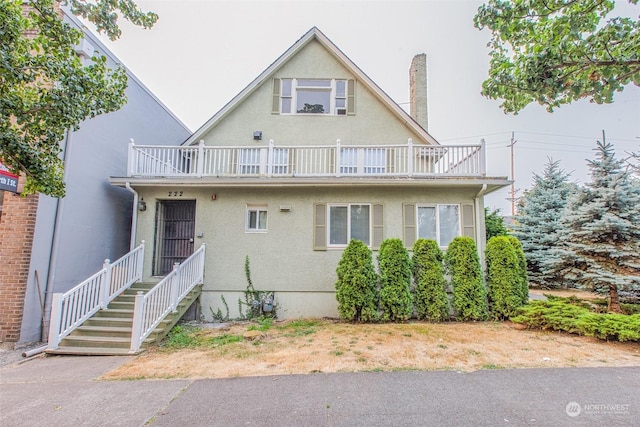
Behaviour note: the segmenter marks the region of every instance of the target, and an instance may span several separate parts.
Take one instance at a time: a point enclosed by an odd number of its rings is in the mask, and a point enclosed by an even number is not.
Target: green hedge
[[[522,275],[520,263],[516,250],[509,237],[505,236],[497,236],[490,239],[487,245],[485,253],[486,254],[488,299],[489,307],[492,318],[499,320],[507,319],[515,314],[516,310],[523,305],[522,294]]]
[[[343,252],[336,271],[338,279],[335,285],[339,314],[342,319],[352,321],[371,321],[377,319],[377,277],[372,259],[372,251],[361,241],[352,239]]]
[[[391,238],[383,241],[379,249],[378,258],[380,293],[380,300],[381,320],[386,321],[405,321],[411,316],[413,308],[412,296],[410,291],[412,271],[411,270],[411,261],[407,250],[401,240],[397,238]]]
[[[413,269],[413,275],[415,288],[414,301],[417,318],[432,321],[443,321],[449,319],[449,306],[446,291],[446,281],[444,276],[443,261],[443,253],[435,240],[419,239],[414,242],[412,259]]]
[[[453,304],[456,320],[485,320],[487,316],[487,310],[486,291],[483,283],[482,274],[475,242],[469,237],[456,237],[450,244],[445,254],[445,269],[450,276],[453,289]]]
[[[588,304],[582,302],[575,297],[565,298],[547,295],[548,301],[533,301],[529,304],[520,308],[517,316],[510,318],[513,322],[525,324],[530,328],[561,331],[588,336],[593,336],[600,339],[624,341],[640,341],[640,314],[628,315],[613,313],[596,313],[591,311]]]
[[[522,301],[522,304],[527,304],[529,300],[529,292],[528,285],[529,285],[527,269],[527,263],[525,255],[522,246],[521,242],[514,236],[509,235],[508,238],[515,251],[518,260],[520,284],[519,285],[520,293]]]

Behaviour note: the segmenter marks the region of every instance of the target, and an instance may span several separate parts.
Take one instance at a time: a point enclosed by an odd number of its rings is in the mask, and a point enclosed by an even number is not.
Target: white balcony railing
[[[339,139],[335,145],[317,146],[276,146],[272,140],[267,146],[225,147],[205,146],[202,140],[198,146],[179,147],[161,146],[138,146],[131,142],[129,148],[128,176],[137,177],[333,177],[355,176],[360,177],[425,176],[484,176],[486,172],[484,143],[473,145],[434,145],[414,144],[410,138],[408,143],[403,145],[350,146],[341,144]]]
[[[55,293],[52,300],[50,326],[49,324],[48,349],[56,349],[63,338],[69,334],[100,309],[105,309],[111,301],[134,283],[142,279],[142,269],[144,254],[144,240],[139,246],[113,263],[106,259],[101,270],[70,290],[65,293]]]

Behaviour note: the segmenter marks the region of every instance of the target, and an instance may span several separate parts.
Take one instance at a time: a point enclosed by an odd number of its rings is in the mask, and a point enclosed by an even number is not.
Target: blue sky
[[[491,176],[510,176],[508,144],[513,131],[515,138],[515,187],[521,191],[531,186],[532,173],[541,173],[548,158],[553,158],[579,182],[587,180],[586,158],[593,158],[595,143],[606,132],[607,141],[612,142],[620,156],[626,151],[640,151],[640,87],[628,86],[610,105],[598,105],[583,101],[562,107],[551,114],[539,105],[530,105],[516,116],[503,114],[498,101],[487,100],[480,93],[482,81],[486,78],[488,67],[487,33],[474,29],[472,19],[481,1],[452,0],[448,1],[339,1],[335,0],[259,1],[139,0],[141,8],[159,13],[160,21],[150,30],[142,30],[123,23],[123,36],[115,43],[102,38],[106,45],[193,131],[212,116],[314,25],[321,29],[331,40],[400,105],[408,109],[409,94],[408,71],[412,56],[426,52],[428,61],[429,132],[441,143],[476,143],[483,137],[487,144],[487,169]],[[487,206],[509,213],[508,188],[486,197]],[[621,14],[638,14],[640,7],[622,3]],[[139,141],[141,145],[154,141]]]

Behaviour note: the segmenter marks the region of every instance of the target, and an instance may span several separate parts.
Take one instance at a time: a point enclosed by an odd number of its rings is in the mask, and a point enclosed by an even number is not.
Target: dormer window
[[[337,79],[304,79],[286,78],[286,79],[274,79],[273,108],[273,114],[311,114],[334,115],[353,115],[355,111],[355,80]]]

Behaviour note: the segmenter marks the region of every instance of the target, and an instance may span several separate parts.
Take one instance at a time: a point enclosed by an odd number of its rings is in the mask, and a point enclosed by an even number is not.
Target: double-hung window
[[[248,205],[246,211],[246,226],[245,228],[246,232],[267,232],[267,206],[262,205],[258,206]]]
[[[460,230],[460,206],[456,204],[440,204],[436,205],[417,205],[417,237],[435,240],[439,246],[444,247],[448,246],[454,238],[461,235]]]
[[[354,92],[354,80],[338,79],[307,79],[286,78],[274,80],[274,97],[273,112],[283,114],[308,114],[341,115],[353,114]]]
[[[371,210],[369,204],[346,204],[342,205],[329,205],[328,210],[328,238],[329,246],[346,246],[351,239],[359,240],[367,245],[371,245]]]

